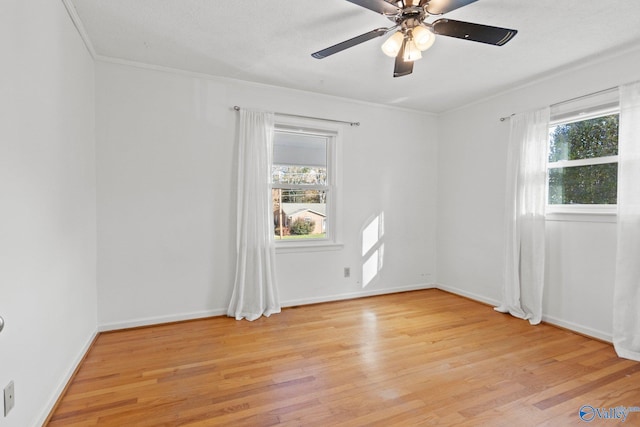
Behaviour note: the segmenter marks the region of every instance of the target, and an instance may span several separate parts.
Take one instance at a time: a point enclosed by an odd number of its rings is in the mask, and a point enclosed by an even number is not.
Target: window
[[[615,205],[617,192],[617,165],[618,113],[600,117],[552,126],[550,131],[549,170],[549,185],[548,204],[553,205],[569,205],[573,204],[588,205]]]
[[[552,213],[557,212],[580,212],[597,213],[615,212],[617,194],[618,142],[618,118],[617,95],[615,101],[610,100],[618,92],[611,94],[599,95],[593,99],[580,99],[580,105],[564,106],[554,115],[552,110],[552,119],[549,135],[548,180],[548,211]],[[608,102],[602,99],[605,95],[609,98]]]
[[[276,126],[274,141],[272,176],[272,196],[274,223],[274,238],[279,245],[315,245],[335,243],[336,232],[335,185],[335,161],[334,157],[336,134],[318,129],[304,129],[282,126]]]

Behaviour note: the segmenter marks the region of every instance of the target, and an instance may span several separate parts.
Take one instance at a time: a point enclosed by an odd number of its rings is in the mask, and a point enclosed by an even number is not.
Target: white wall
[[[226,312],[233,285],[235,262],[236,113],[231,109],[233,105],[306,115],[361,121],[361,127],[342,126],[343,250],[299,253],[278,253],[277,262],[280,297],[285,305],[421,287],[435,279],[436,121],[432,116],[296,91],[99,61],[96,65],[97,175],[98,191],[98,266],[99,324],[105,329],[222,313]],[[368,220],[383,212],[385,220],[385,260],[379,276],[364,291],[360,282],[360,233]],[[352,278],[343,279],[343,267],[352,268]]]
[[[14,379],[16,405],[5,419],[0,409],[0,426],[26,427],[42,423],[96,331],[97,317],[95,266],[96,248],[94,106],[93,62],[60,1],[38,0],[5,0],[0,3],[0,189],[0,313],[6,322],[5,328],[0,334],[0,390]]]
[[[640,50],[636,49],[609,55],[593,62],[561,72],[525,86],[444,115],[439,119],[440,137],[438,164],[439,171],[438,228],[438,281],[444,288],[494,304],[499,300],[502,285],[506,159],[506,150],[510,121],[499,122],[499,117],[538,108],[636,80],[640,77]],[[569,222],[547,221],[547,267],[543,313],[546,320],[604,339],[610,339],[612,327],[612,295],[615,265],[615,223],[597,222]]]
[[[41,424],[99,326],[105,329],[222,313],[227,310],[234,270],[236,117],[231,105],[361,121],[362,127],[342,127],[342,250],[277,254],[281,299],[287,305],[424,287],[437,278],[443,287],[490,303],[499,300],[502,265],[504,182],[508,122],[498,122],[499,117],[549,104],[637,79],[640,66],[640,51],[629,51],[549,78],[436,118],[422,114],[277,88],[100,62],[94,65],[60,2],[6,0],[0,4],[0,49],[3,53],[0,84],[0,310],[7,324],[0,336],[0,389],[14,379],[17,405],[7,418],[0,418],[0,426],[24,426]],[[547,287],[544,305],[545,319],[607,339],[611,330],[611,291],[615,253],[615,223],[549,222]],[[383,212],[385,221],[385,256],[382,271],[366,289],[361,288],[360,232],[370,219]],[[352,268],[352,278],[342,278],[343,267]]]

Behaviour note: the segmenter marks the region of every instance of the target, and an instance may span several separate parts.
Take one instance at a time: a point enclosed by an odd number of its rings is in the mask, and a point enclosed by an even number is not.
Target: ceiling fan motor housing
[[[399,14],[392,16],[388,16],[388,19],[392,21],[397,25],[404,31],[414,28],[417,26],[421,25],[428,16],[428,14],[424,7],[416,6],[410,6],[403,9]]]

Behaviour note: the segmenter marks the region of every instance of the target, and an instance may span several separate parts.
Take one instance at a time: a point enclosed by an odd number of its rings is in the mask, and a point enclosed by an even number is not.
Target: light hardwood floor
[[[357,426],[426,425],[453,426],[561,426],[585,424],[577,413],[584,404],[597,408],[640,407],[640,363],[618,358],[610,345],[544,324],[535,327],[481,304],[438,290],[426,290],[285,309],[280,314],[250,322],[221,317],[105,333],[98,337],[51,418],[49,426],[205,426],[216,425],[243,426]],[[626,425],[640,425],[640,413],[629,413]],[[617,422],[608,420],[593,425],[612,425]]]

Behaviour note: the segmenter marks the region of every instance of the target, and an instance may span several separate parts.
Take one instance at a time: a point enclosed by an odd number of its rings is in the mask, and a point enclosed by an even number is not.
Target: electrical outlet
[[[350,276],[350,269],[349,267],[345,267],[344,270],[344,276],[345,278],[349,278]]]
[[[6,417],[11,410],[14,406],[15,402],[15,398],[14,383],[12,380],[4,389],[4,416]]]

